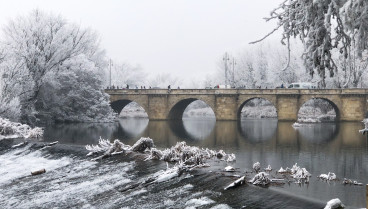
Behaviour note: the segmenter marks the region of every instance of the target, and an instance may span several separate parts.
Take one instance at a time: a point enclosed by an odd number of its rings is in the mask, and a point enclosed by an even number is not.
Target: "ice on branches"
[[[132,146],[131,150],[135,152],[144,152],[147,148],[150,149],[154,147],[154,144],[152,139],[151,138],[147,138],[143,137],[141,138]]]
[[[258,173],[260,171],[261,167],[259,162],[257,162],[253,164],[253,170]]]
[[[271,181],[268,176],[268,174],[264,172],[262,172],[258,173],[254,178],[252,178],[249,182],[255,185],[264,185],[262,186],[268,185]]]
[[[364,119],[362,122],[364,123],[365,127],[364,129],[360,130],[359,129],[359,133],[362,133],[363,135],[367,133],[368,133],[368,118]]]
[[[317,177],[323,180],[330,181],[336,180],[337,178],[335,174],[335,173],[328,172],[330,173],[326,174],[321,174]]]
[[[201,149],[197,147],[193,146],[189,146],[184,142],[178,142],[177,144],[169,149],[164,149],[166,150],[161,151],[157,149],[152,149],[148,158],[149,159],[156,159],[163,160],[169,162],[182,162],[187,165],[204,165],[206,159],[210,159],[215,157],[221,159],[228,161],[235,161],[235,154],[227,154],[222,150],[218,151],[218,152],[211,150],[207,148],[205,149]]]
[[[311,174],[304,168],[299,168],[301,167],[297,166],[297,162],[291,169],[291,174],[292,174],[291,176],[295,179],[297,179],[297,183],[300,183],[301,180],[305,180],[306,183],[310,182],[309,181],[310,176],[311,178]]]
[[[175,162],[180,163],[187,166],[189,165],[194,166],[206,166],[205,160],[209,159],[214,158],[222,159],[228,162],[236,160],[235,154],[227,154],[222,150],[218,151],[214,151],[207,148],[203,149],[193,146],[189,146],[184,142],[179,142],[174,146],[169,149],[161,150],[154,148],[154,143],[152,139],[142,137],[132,146],[126,145],[121,142],[117,139],[112,143],[104,139],[100,139],[98,145],[87,145],[86,149],[91,152],[87,154],[88,156],[93,154],[100,153],[104,153],[104,155],[94,159],[100,159],[108,156],[112,154],[123,153],[127,151],[139,152],[143,153],[145,152],[149,154],[146,160],[154,159],[161,160],[168,162]]]
[[[99,138],[99,144],[97,145],[86,145],[85,148],[89,151],[91,151],[86,155],[89,156],[93,154],[100,153],[104,152],[105,155],[109,155],[114,154],[121,153],[125,151],[130,149],[130,146],[128,146],[116,139],[113,143],[110,143],[108,140]]]
[[[29,126],[25,124],[18,123],[9,121],[8,119],[0,118],[0,141],[1,139],[10,138],[21,138],[19,137],[28,138],[39,138],[43,136],[43,129],[38,127],[32,128]]]
[[[243,176],[241,177],[226,187],[225,186],[224,190],[229,190],[227,189],[233,188],[239,186],[243,184],[245,184],[245,176]]]

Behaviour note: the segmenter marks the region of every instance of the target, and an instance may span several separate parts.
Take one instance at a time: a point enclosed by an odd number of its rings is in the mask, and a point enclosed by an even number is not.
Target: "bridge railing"
[[[326,94],[335,94],[333,95],[340,94],[360,94],[358,95],[368,94],[368,89],[362,89],[358,88],[350,89],[289,89],[283,88],[285,89],[169,89],[171,90],[165,89],[105,89],[105,92],[109,94]]]

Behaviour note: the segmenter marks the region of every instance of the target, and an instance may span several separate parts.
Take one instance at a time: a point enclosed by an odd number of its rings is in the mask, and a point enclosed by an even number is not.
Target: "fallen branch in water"
[[[228,190],[228,189],[236,187],[246,183],[245,178],[245,176],[242,176],[242,177],[238,179],[226,187],[225,186],[224,190]]]
[[[59,143],[58,141],[54,141],[56,142],[47,143],[49,144],[43,144],[40,148],[42,149],[40,150],[47,148],[48,148],[55,145]]]
[[[168,162],[175,162],[184,164],[188,169],[192,169],[198,167],[205,167],[209,165],[204,162],[208,159],[215,158],[222,159],[228,161],[234,161],[236,158],[234,154],[226,154],[223,150],[217,151],[219,152],[208,149],[201,149],[197,147],[192,146],[188,146],[185,142],[179,142],[174,146],[169,149],[161,150],[154,148],[154,144],[152,139],[142,137],[132,146],[126,145],[116,139],[112,144],[108,140],[100,139],[99,141],[99,145],[87,145],[86,149],[90,151],[87,156],[103,152],[103,155],[91,160],[97,160],[105,158],[110,156],[114,154],[119,154],[124,153],[127,151],[138,152],[143,153],[147,152],[148,156],[145,160],[150,160],[154,159],[161,160]]]
[[[44,173],[47,171],[45,169],[41,169],[41,170],[31,172],[31,175],[39,175]]]
[[[26,141],[21,143],[20,143],[16,145],[14,145],[10,148],[14,149],[22,147],[28,144],[28,141]]]

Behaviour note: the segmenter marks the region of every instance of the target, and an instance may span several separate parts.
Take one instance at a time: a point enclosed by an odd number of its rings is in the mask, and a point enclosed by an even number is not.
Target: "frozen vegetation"
[[[1,117],[7,117],[13,121],[20,121],[30,124],[48,121],[99,122],[112,121],[114,115],[109,103],[109,97],[104,91],[103,81],[106,56],[99,45],[99,38],[95,31],[70,23],[60,16],[45,13],[39,10],[34,10],[27,15],[20,16],[8,22],[3,28],[0,43],[0,93],[0,113]]]
[[[43,129],[38,127],[32,128],[28,125],[14,122],[12,122],[7,119],[0,118],[0,140],[10,138],[39,138],[43,136]]]
[[[138,104],[135,102],[131,102],[126,106],[124,107],[119,116],[119,117],[124,118],[148,118],[148,116],[143,107],[142,107]]]
[[[361,122],[363,122],[365,127],[363,128],[365,129],[359,130],[359,133],[366,134],[368,133],[368,118],[365,119]]]

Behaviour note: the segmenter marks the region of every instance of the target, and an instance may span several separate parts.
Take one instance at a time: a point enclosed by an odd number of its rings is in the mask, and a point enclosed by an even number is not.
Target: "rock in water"
[[[333,200],[328,201],[324,209],[342,209],[346,207],[342,204],[342,202],[337,198],[335,199],[331,199]]]

